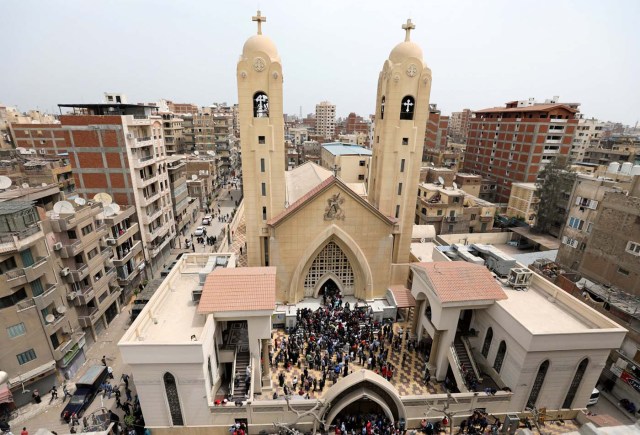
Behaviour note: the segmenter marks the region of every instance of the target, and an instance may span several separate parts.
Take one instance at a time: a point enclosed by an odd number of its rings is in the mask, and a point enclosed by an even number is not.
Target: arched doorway
[[[304,283],[305,297],[317,296],[319,294],[320,286],[330,280],[341,291],[343,295],[353,295],[355,286],[355,275],[350,262],[347,256],[337,243],[332,240],[328,242],[316,256],[308,270]]]
[[[338,294],[343,294],[343,288],[341,283],[337,276],[332,273],[328,273],[322,278],[317,282],[313,295],[316,298],[322,298],[325,294],[327,297],[332,296]]]

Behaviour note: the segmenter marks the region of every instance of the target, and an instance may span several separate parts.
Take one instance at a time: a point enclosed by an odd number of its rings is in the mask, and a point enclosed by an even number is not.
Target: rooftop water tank
[[[631,170],[631,175],[640,175],[640,165],[634,165]]]
[[[633,166],[633,164],[629,162],[624,162],[621,167],[620,172],[622,175],[629,175],[631,174],[631,170]]]
[[[608,166],[607,172],[610,173],[616,173],[619,171],[620,165],[618,162],[611,162]]]

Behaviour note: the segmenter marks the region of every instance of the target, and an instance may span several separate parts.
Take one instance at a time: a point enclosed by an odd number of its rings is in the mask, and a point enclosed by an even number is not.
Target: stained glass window
[[[547,359],[541,364],[533,384],[529,398],[527,402],[527,408],[533,408],[536,404],[538,397],[543,385],[549,365],[549,361]]]
[[[173,426],[183,426],[184,424],[183,419],[177,386],[175,378],[172,374],[168,372],[164,374],[164,382],[167,399],[172,422]]]
[[[570,409],[578,388],[588,365],[588,358],[584,358],[579,364],[562,407],[568,409]]]

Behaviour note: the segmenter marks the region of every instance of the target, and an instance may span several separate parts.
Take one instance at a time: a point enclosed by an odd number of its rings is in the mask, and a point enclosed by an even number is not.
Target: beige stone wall
[[[349,259],[356,276],[355,289],[355,296],[364,299],[383,297],[389,284],[392,253],[392,225],[376,215],[372,210],[350,195],[341,186],[333,185],[276,227],[271,229],[271,252],[272,264],[277,265],[277,301],[297,302],[304,297],[304,279],[313,260],[328,241],[333,239],[343,250]],[[344,200],[342,207],[345,216],[344,220],[323,220],[328,201],[331,196],[339,193]]]

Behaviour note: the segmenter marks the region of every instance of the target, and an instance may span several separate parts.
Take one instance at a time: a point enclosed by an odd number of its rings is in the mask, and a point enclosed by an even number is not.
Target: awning
[[[7,383],[3,383],[5,384],[0,385],[0,403],[9,403],[13,402],[13,397]]]
[[[394,300],[395,304],[397,308],[411,308],[416,306],[416,301],[412,294],[410,290],[405,287],[401,285],[395,285],[388,287]]]
[[[9,379],[9,387],[12,388],[28,381],[33,378],[50,371],[54,371],[56,367],[56,363],[54,359],[52,361],[35,368],[19,376]]]

